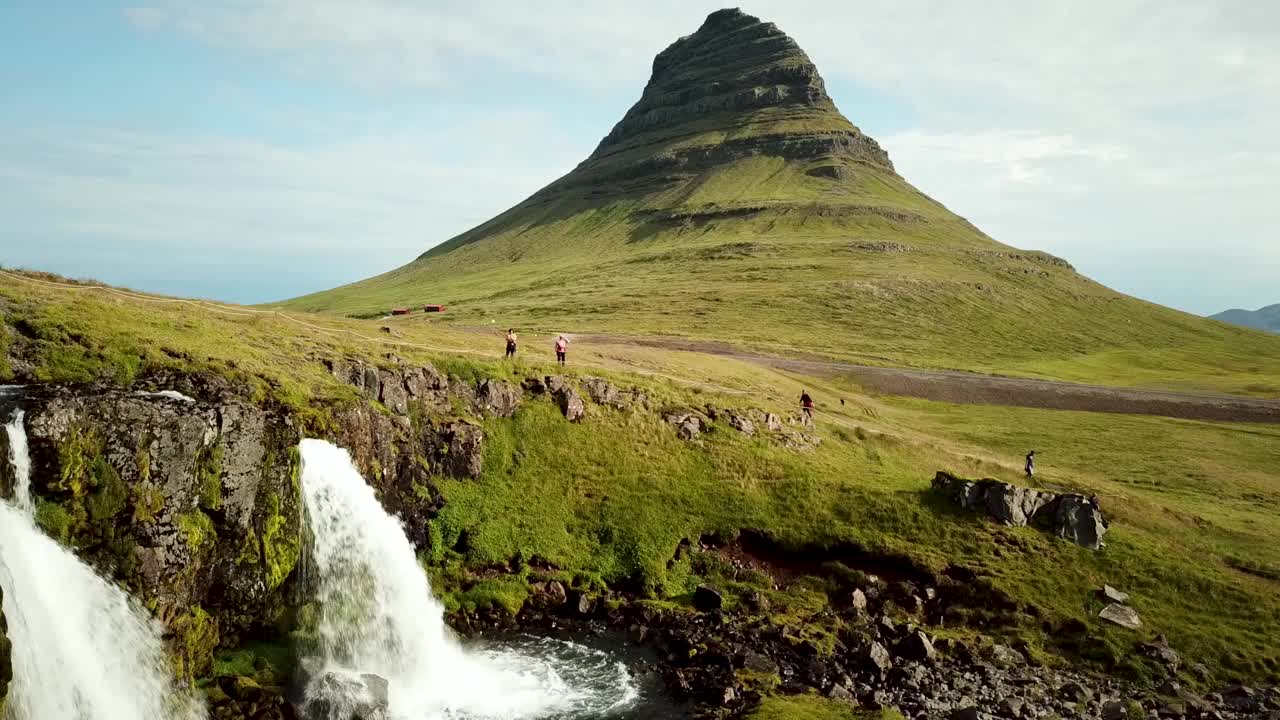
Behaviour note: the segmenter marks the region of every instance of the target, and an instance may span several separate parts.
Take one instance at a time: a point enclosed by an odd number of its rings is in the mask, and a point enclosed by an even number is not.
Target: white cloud
[[[1028,131],[991,130],[974,133],[932,133],[920,130],[909,130],[880,138],[883,144],[898,164],[913,167],[931,165],[935,170],[949,164],[955,171],[969,175],[969,183],[995,192],[1013,184],[1035,184],[1049,191],[1085,191],[1078,183],[1080,172],[1091,173],[1105,172],[1107,166],[1124,160],[1126,153],[1122,148],[1090,145],[1068,135],[1057,135]]]
[[[221,137],[192,137],[78,127],[6,132],[0,136],[0,215],[5,216],[4,262],[40,265],[48,258],[74,262],[75,272],[110,279],[133,269],[121,256],[131,256],[173,274],[205,272],[192,258],[242,258],[248,262],[289,259],[273,270],[315,273],[310,282],[280,283],[299,292],[355,280],[409,261],[426,248],[483,221],[542,186],[550,173],[568,171],[590,147],[564,137],[543,115],[524,113],[458,117],[456,124],[411,136],[354,137],[302,148]],[[248,283],[223,291],[230,299],[267,300],[288,294]],[[478,148],[463,161],[455,158],[458,144]]]

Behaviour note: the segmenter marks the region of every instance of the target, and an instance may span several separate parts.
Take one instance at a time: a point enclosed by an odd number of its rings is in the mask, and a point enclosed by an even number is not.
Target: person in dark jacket
[[[803,391],[800,399],[803,412],[809,420],[813,420],[814,403],[807,391]]]
[[[1028,479],[1033,478],[1035,469],[1034,465],[1035,461],[1035,451],[1031,450],[1025,457],[1025,474]]]

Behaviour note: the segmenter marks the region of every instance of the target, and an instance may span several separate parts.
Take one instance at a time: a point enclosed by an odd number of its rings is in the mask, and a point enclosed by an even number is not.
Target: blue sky
[[[0,261],[166,293],[257,303],[322,289],[387,270],[517,202],[585,157],[640,93],[654,53],[697,26],[718,3],[655,0],[642,4],[606,0],[585,11],[576,3],[549,0],[533,10],[515,0],[493,0],[480,7],[407,0],[141,0],[129,3],[13,0],[0,10]],[[1243,2],[1083,2],[1043,9],[982,1],[941,5],[923,0],[884,2],[760,2],[742,9],[776,22],[811,54],[844,114],[886,146],[903,176],[1004,243],[1054,252],[1115,289],[1200,314],[1280,302],[1280,204],[1273,200],[1280,176],[1280,9]]]

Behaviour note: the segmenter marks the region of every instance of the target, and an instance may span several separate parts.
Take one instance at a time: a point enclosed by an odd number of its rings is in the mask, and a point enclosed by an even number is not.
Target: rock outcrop
[[[1095,498],[1089,498],[1076,494],[1060,494],[1024,487],[989,479],[975,481],[962,479],[940,470],[933,479],[933,488],[963,508],[980,512],[1004,524],[1017,527],[1031,525],[1046,527],[1054,534],[1093,551],[1100,549],[1108,526]]]
[[[209,670],[212,650],[221,642],[272,624],[283,612],[285,587],[301,552],[301,518],[297,488],[299,433],[288,418],[240,402],[200,403],[120,391],[77,393],[55,391],[48,395],[32,394],[25,401],[37,522],[53,537],[70,546],[102,572],[117,579],[155,612],[168,629],[185,675],[197,676]]]

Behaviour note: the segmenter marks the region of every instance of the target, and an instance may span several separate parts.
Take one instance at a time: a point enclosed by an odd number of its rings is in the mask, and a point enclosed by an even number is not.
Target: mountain
[[[1240,326],[1276,333],[1280,333],[1280,304],[1274,304],[1255,311],[1251,311],[1240,309],[1232,309],[1210,316],[1213,319]]]
[[[443,321],[561,331],[679,336],[724,341],[772,352],[804,352],[857,361],[1121,381],[1164,367],[1192,374],[1280,353],[1280,342],[1258,349],[1259,337],[1119,294],[1078,274],[1061,258],[1000,244],[908,183],[879,144],[840,114],[809,56],[778,27],[734,9],[713,12],[698,30],[659,53],[641,98],[578,167],[495,218],[431,249],[407,265],[364,281],[279,303],[293,309],[375,317],[393,306],[443,302],[450,307]],[[1227,347],[1241,355],[1223,358]]]

